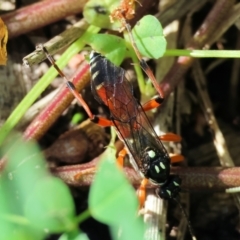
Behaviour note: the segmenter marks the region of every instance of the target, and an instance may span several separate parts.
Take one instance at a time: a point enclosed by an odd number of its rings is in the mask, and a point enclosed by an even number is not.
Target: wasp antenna
[[[147,75],[152,82],[152,83],[162,99],[164,99],[164,93],[160,86],[159,85],[155,77],[147,63],[143,58],[138,49],[135,41],[132,34],[131,30],[131,26],[125,21],[125,27],[128,33],[130,40],[130,41],[135,52],[140,62],[140,65],[143,70]]]
[[[190,234],[192,238],[192,240],[197,240],[196,235],[195,237],[194,233],[191,223],[187,214],[180,201],[178,197],[174,198],[171,198],[176,201],[176,202],[179,206],[185,217],[186,218],[189,231]]]
[[[51,54],[49,54],[48,50],[46,48],[43,44],[39,44],[36,48],[38,50],[42,50],[45,54],[47,58],[52,65],[57,71],[62,78],[65,78],[63,79],[67,82],[69,81],[65,74],[63,73],[56,63]]]
[[[68,88],[72,93],[76,99],[77,99],[80,104],[85,110],[90,118],[92,119],[93,117],[93,115],[87,104],[84,99],[83,99],[81,95],[76,89],[74,84],[70,81],[68,79],[66,76],[60,69],[53,58],[49,53],[45,47],[41,44],[36,47],[37,50],[42,50],[45,54],[47,58],[55,69],[56,69],[59,74],[66,82],[66,84]]]

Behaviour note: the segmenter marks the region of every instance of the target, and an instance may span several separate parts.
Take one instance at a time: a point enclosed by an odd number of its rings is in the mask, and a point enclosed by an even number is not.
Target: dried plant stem
[[[56,36],[49,41],[44,44],[44,45],[50,54],[52,55],[56,53],[63,48],[69,45],[79,38],[87,29],[89,25],[86,21],[82,19],[69,28],[62,33]],[[43,51],[38,51],[36,50],[23,58],[23,61],[24,65],[30,66],[34,64],[37,64],[41,62],[46,59],[46,56]]]
[[[200,27],[192,38],[187,45],[187,49],[200,49],[206,44],[210,41],[213,32],[217,32],[221,27],[223,20],[230,12],[232,8],[235,1],[233,0],[217,0],[214,6]],[[190,57],[179,57],[176,62],[172,67],[161,83],[161,87],[163,88],[166,98],[178,84],[181,80],[183,76],[186,72],[192,65],[194,61],[194,59]]]
[[[200,65],[198,61],[195,61],[193,71],[194,77],[198,92],[200,100],[201,100],[203,106],[203,110],[213,134],[214,143],[221,165],[226,167],[230,167],[234,166],[234,164],[227,147],[225,139],[218,125],[218,123],[213,112],[213,109],[211,101],[207,91],[206,82],[206,80],[202,71]]]
[[[172,174],[176,174],[180,176],[182,180],[182,191],[223,191],[227,188],[240,186],[240,167],[211,167],[213,168],[205,167],[173,167],[171,171]],[[97,158],[89,163],[69,166],[59,167],[52,170],[54,174],[64,180],[68,185],[82,187],[91,185],[96,171],[97,165],[99,158]],[[141,181],[141,177],[139,175],[134,169],[125,166],[124,171],[126,176],[133,186],[138,187]],[[152,185],[149,182],[147,188],[156,188],[156,185]],[[80,178],[76,179],[76,175],[80,176]]]
[[[213,113],[213,110],[210,98],[206,90],[206,82],[205,78],[198,61],[196,61],[194,71],[193,69],[196,84],[201,101],[203,104],[203,110],[208,120],[208,123],[213,133],[213,140],[220,162],[221,166],[230,167],[236,166],[235,165],[231,157],[223,134],[219,127],[216,119]],[[239,209],[240,209],[240,194],[238,193],[234,195],[235,201]]]
[[[160,7],[160,11],[157,15],[156,17],[158,18],[162,25],[164,27],[171,23],[171,22],[175,20],[180,19],[186,15],[187,13],[192,12],[193,9],[197,9],[204,5],[207,1],[208,0],[200,0],[202,1],[194,0],[190,1],[186,0],[179,0],[177,1],[160,1],[159,3]]]
[[[71,15],[73,15],[81,12],[87,0],[67,0],[69,1],[61,0],[45,0],[19,9],[10,13],[1,16],[6,25],[8,29],[9,37],[15,37],[28,32],[42,27]]]

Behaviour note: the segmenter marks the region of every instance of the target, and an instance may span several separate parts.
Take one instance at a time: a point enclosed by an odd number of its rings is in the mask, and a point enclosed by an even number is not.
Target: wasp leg
[[[160,106],[164,99],[158,96],[156,96],[156,97],[147,102],[143,105],[143,109],[144,111],[148,111],[158,107]]]
[[[143,206],[146,198],[146,186],[148,182],[148,179],[144,178],[141,182],[141,183],[137,191],[137,195],[139,200],[140,208],[140,210]],[[127,153],[127,149],[125,148],[124,148],[119,152],[118,156],[117,161],[118,166],[123,167],[124,157],[125,157]]]
[[[171,162],[171,163],[175,163],[180,162],[184,160],[184,156],[180,154],[177,154],[169,153],[170,158]]]
[[[180,142],[182,140],[181,136],[178,135],[173,133],[166,133],[166,134],[159,136],[159,139],[162,141],[167,141],[171,142],[169,141],[176,142]]]
[[[165,141],[180,142],[182,140],[181,136],[178,135],[173,133],[166,133],[166,134],[159,136],[159,138],[161,141]],[[184,156],[180,154],[174,154],[170,153],[169,155],[171,160],[171,164],[172,163],[180,162],[184,160]]]
[[[141,182],[141,183],[137,191],[138,199],[139,199],[140,209],[144,206],[144,203],[146,199],[146,188],[148,181],[147,177],[146,179],[145,177]]]
[[[118,153],[117,163],[119,167],[123,168],[124,163],[124,159],[127,154],[127,150],[128,149],[124,148]]]

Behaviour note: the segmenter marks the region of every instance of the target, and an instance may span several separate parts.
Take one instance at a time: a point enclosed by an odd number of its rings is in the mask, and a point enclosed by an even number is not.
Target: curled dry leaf
[[[87,120],[82,123],[76,129],[72,129],[60,136],[60,138],[56,140],[54,144],[44,151],[45,156],[48,161],[55,162],[55,164],[62,162],[71,164],[76,163],[80,163],[85,161],[88,159],[92,159],[96,157],[103,152],[105,147],[108,143],[108,136],[105,132],[103,128],[93,123],[89,120]]]
[[[0,65],[6,65],[7,57],[7,53],[6,46],[8,38],[8,33],[6,25],[4,23],[0,17]]]

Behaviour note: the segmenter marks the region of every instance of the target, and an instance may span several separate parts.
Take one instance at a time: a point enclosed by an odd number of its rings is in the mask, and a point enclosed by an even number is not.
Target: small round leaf
[[[86,44],[90,45],[94,50],[102,54],[113,63],[118,66],[121,64],[125,56],[126,50],[125,40],[119,37],[113,35],[105,34],[93,34],[86,39]]]
[[[146,57],[158,59],[160,57],[165,53],[167,43],[165,38],[163,34],[163,30],[161,25],[157,18],[151,15],[146,15],[139,21],[133,29],[132,31],[135,42],[141,54]]]

